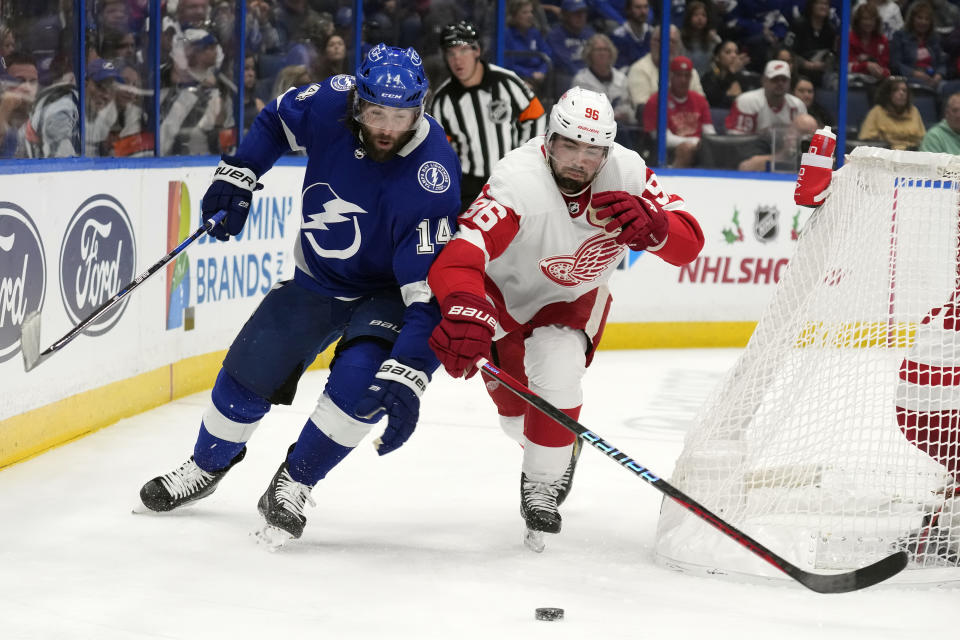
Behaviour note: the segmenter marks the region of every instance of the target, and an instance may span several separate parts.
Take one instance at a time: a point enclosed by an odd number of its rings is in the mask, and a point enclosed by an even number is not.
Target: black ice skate
[[[147,509],[157,512],[165,512],[206,497],[214,492],[220,481],[230,469],[244,458],[246,451],[246,446],[231,460],[228,466],[220,470],[212,472],[205,471],[196,464],[192,456],[177,469],[155,478],[146,483],[140,490],[140,497],[143,504]]]
[[[543,533],[557,534],[561,529],[561,518],[557,506],[557,482],[550,483],[531,481],[526,478],[525,474],[521,472],[521,513],[526,525],[524,540],[525,545],[535,552],[543,552],[545,545],[543,539]]]
[[[562,505],[571,490],[575,471],[582,447],[581,441],[578,437],[574,442],[570,461],[561,479],[554,483],[557,489],[557,506]]]
[[[289,473],[288,463],[285,459],[278,469],[267,489],[258,502],[258,510],[266,520],[266,524],[260,531],[253,533],[258,541],[273,552],[291,539],[298,539],[302,534],[306,521],[303,511],[306,503],[316,506],[311,494],[311,487],[294,480]]]

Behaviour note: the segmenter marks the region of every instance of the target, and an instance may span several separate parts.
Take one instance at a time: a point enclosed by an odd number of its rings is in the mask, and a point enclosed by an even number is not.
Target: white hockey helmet
[[[566,91],[552,108],[547,130],[546,138],[548,142],[553,134],[558,134],[570,139],[608,148],[613,146],[617,130],[617,126],[612,105],[605,94],[575,86]]]

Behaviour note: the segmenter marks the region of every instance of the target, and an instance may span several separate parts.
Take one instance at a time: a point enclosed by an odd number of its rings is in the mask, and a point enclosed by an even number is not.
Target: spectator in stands
[[[561,21],[548,32],[546,40],[552,52],[557,91],[558,95],[566,90],[574,75],[586,66],[582,54],[585,43],[595,32],[593,28],[587,24],[587,6],[584,0],[563,0],[561,7]]]
[[[708,0],[690,0],[687,4],[684,14],[683,23],[680,29],[681,33],[681,40],[684,46],[685,55],[692,60],[694,67],[701,76],[709,69],[714,49],[721,40],[714,27],[712,11],[712,3]]]
[[[346,43],[341,35],[335,33],[329,36],[323,46],[312,76],[315,81],[320,81],[335,75],[348,73],[350,66],[348,66]]]
[[[934,30],[941,34],[946,34],[951,32],[960,22],[960,10],[952,0],[929,0],[931,4]]]
[[[920,146],[920,151],[946,153],[960,156],[960,93],[953,93],[946,101],[944,107],[944,118],[930,129],[925,135]]]
[[[4,55],[5,70],[0,67],[0,158],[13,158],[18,156],[18,149],[25,134],[26,124],[38,92],[38,70],[32,56],[14,51]]]
[[[887,37],[888,41],[892,39],[894,33],[903,28],[904,23],[900,5],[896,0],[859,0],[855,8],[865,5],[873,6],[877,11],[881,24],[881,29],[884,36]]]
[[[282,68],[278,73],[273,88],[271,99],[281,95],[291,88],[300,87],[311,83],[311,76],[308,68],[304,65],[290,65]]]
[[[814,83],[808,78],[802,75],[797,78],[792,89],[792,94],[800,99],[806,107],[807,113],[811,115],[817,122],[817,127],[821,128],[826,125],[833,127],[835,124],[834,118],[829,110],[816,101]]]
[[[32,158],[58,158],[78,156],[80,144],[78,93],[74,85],[67,83],[57,83],[39,92],[27,123],[25,134],[25,156]]]
[[[271,14],[271,22],[277,30],[278,40],[278,47],[281,51],[285,51],[294,44],[304,41],[311,30],[317,29],[317,23],[324,19],[321,15],[308,6],[307,0],[277,0]]]
[[[172,83],[161,90],[160,101],[160,155],[180,155],[219,154],[235,144],[235,128],[233,109],[234,94],[218,70],[223,54],[214,36],[205,30],[189,28],[175,42],[171,56],[174,62],[170,78]]]
[[[119,67],[128,66],[139,67],[139,61],[137,55],[136,35],[129,31],[118,31],[111,29],[105,29],[100,34],[100,56],[115,63]]]
[[[248,0],[247,5],[245,49],[247,53],[259,54],[276,52],[279,48],[279,33],[271,21],[271,4],[265,0]]]
[[[887,37],[883,34],[881,21],[876,6],[869,3],[864,3],[857,6],[853,13],[849,42],[849,68],[850,74],[855,74],[870,82],[879,82],[890,75],[890,46]]]
[[[787,41],[796,55],[798,73],[809,77],[817,87],[823,87],[825,74],[834,72],[837,46],[837,33],[830,21],[830,0],[807,0],[803,13],[793,26]]]
[[[541,92],[549,67],[549,60],[552,53],[541,33],[534,25],[533,0],[510,0],[507,6],[507,27],[505,35],[505,66],[516,73],[537,93]]]
[[[626,0],[625,8],[626,18],[625,22],[612,31],[610,37],[618,51],[618,56],[614,66],[626,72],[630,65],[649,53],[650,49],[650,38],[652,29],[649,23],[650,7],[649,0]]]
[[[583,55],[588,67],[576,73],[570,85],[580,87],[605,94],[611,102],[618,125],[632,125],[636,123],[636,110],[630,99],[626,74],[612,65],[617,56],[617,49],[609,37],[604,34],[595,34],[588,39],[584,48]]]
[[[711,66],[701,78],[704,95],[711,107],[717,108],[721,107],[728,108],[732,106],[734,100],[742,93],[757,87],[759,80],[755,75],[744,71],[745,59],[740,53],[736,42],[727,39],[717,45],[714,49]]]
[[[176,9],[176,16],[181,28],[184,29],[191,27],[201,28],[205,25],[210,13],[210,0],[179,0]]]
[[[798,114],[788,126],[778,125],[770,131],[774,149],[754,155],[740,162],[737,170],[744,171],[783,171],[794,173],[799,169],[799,157],[808,147],[809,138],[815,133],[817,127],[815,119],[808,114]]]
[[[154,142],[152,130],[148,127],[148,120],[144,103],[141,77],[135,67],[119,65],[122,80],[115,85],[116,120],[111,128],[110,137],[112,144],[109,154],[118,157],[145,157],[154,155]]]
[[[715,128],[712,122],[709,105],[703,95],[689,90],[694,68],[692,61],[687,56],[676,56],[670,61],[667,106],[667,121],[666,144],[668,150],[673,154],[673,167],[690,167],[696,165],[696,158],[702,134],[716,134]],[[658,92],[654,92],[645,106],[643,113],[643,127],[646,132],[657,131],[658,101]]]
[[[789,64],[781,60],[771,60],[765,66],[761,88],[745,92],[736,98],[725,122],[726,131],[731,134],[752,134],[764,132],[776,126],[786,127],[792,124],[797,115],[806,114],[806,107],[800,99],[788,93],[791,81]]]
[[[248,131],[254,120],[259,113],[265,106],[264,102],[257,95],[257,80],[258,80],[256,68],[257,59],[255,54],[248,54],[245,59],[244,72],[244,96],[243,113],[244,119],[243,132]]]
[[[111,29],[115,31],[126,32],[131,30],[130,12],[126,0],[102,0],[95,4],[97,12],[97,25],[100,30]]]
[[[651,48],[648,54],[630,66],[627,76],[631,99],[634,105],[644,105],[649,99],[651,94],[658,90],[659,81],[660,27],[654,27],[651,36]],[[672,24],[670,30],[669,52],[671,60],[674,56],[683,54],[683,47],[680,37],[680,30]],[[691,83],[690,90],[699,93],[703,93],[699,75],[694,68]]]
[[[0,23],[0,59],[4,59],[16,50],[16,38],[12,29],[7,24]]]
[[[789,16],[792,12],[793,1],[789,0],[740,0],[727,15],[727,23],[728,33],[724,36],[737,40],[741,48],[750,58],[749,68],[756,72],[762,71],[764,62],[768,60],[768,51],[782,44],[789,29]]]
[[[86,101],[85,110],[86,119],[85,128],[85,156],[92,157],[112,156],[113,137],[111,133],[117,120],[116,85],[125,82],[119,68],[112,62],[99,57],[88,62],[87,67],[85,94]]]
[[[789,47],[782,45],[774,46],[770,60],[780,60],[786,62],[790,68],[791,85],[799,75],[796,56]]]
[[[876,103],[867,114],[860,129],[859,136],[860,140],[878,140],[887,142],[891,148],[901,150],[918,148],[926,132],[920,112],[912,102],[911,90],[905,78],[898,76],[892,76],[883,81],[877,90]]]
[[[928,0],[917,0],[908,9],[903,30],[896,32],[891,40],[891,71],[906,78],[912,84],[937,89],[943,80],[946,73],[946,56],[942,48],[941,39],[933,27],[933,9]]]

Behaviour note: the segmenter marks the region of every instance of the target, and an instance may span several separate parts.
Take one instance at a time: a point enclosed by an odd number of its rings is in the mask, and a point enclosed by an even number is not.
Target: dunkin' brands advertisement
[[[274,283],[293,276],[293,243],[299,228],[303,168],[278,165],[260,180],[266,187],[255,194],[244,232],[225,243],[203,235],[161,270],[96,319],[79,336],[28,374],[23,368],[19,330],[28,312],[41,312],[41,350],[54,343],[190,235],[202,224],[200,202],[214,170],[207,167],[65,171],[35,174],[0,175],[0,359],[0,376],[5,386],[0,401],[0,421],[68,397],[190,358],[223,350]],[[614,297],[610,323],[757,321],[796,245],[796,238],[810,214],[792,204],[792,181],[664,176],[660,177],[665,189],[681,194],[703,228],[707,245],[695,263],[677,268],[645,253],[630,253],[610,282]]]

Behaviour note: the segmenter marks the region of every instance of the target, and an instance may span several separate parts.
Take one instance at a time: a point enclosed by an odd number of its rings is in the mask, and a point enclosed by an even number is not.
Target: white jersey
[[[752,134],[762,132],[777,127],[789,127],[797,115],[807,113],[806,107],[800,99],[790,94],[786,94],[784,104],[778,109],[771,108],[767,101],[763,87],[740,94],[735,101],[725,121],[726,128],[729,133]]]
[[[683,201],[678,197],[664,194],[656,177],[637,153],[616,144],[611,148],[608,160],[589,189],[578,198],[564,198],[557,187],[545,156],[543,136],[538,136],[506,155],[496,166],[482,194],[460,218],[460,227],[456,236],[483,250],[486,260],[486,293],[498,308],[502,332],[511,330],[511,325],[527,323],[548,304],[574,302],[589,293],[605,286],[627,248],[616,242],[616,234],[604,231],[605,221],[598,220],[594,209],[589,205],[591,194],[607,191],[623,191],[657,200],[665,209],[682,213]]]

